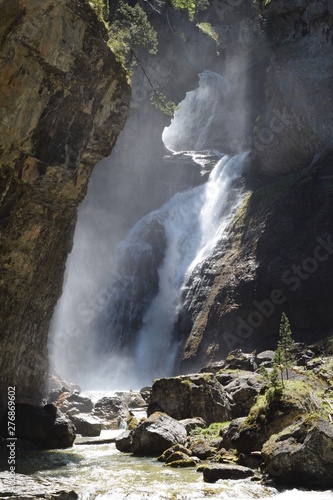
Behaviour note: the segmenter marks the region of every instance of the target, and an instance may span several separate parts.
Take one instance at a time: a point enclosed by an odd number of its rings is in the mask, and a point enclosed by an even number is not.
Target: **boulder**
[[[196,417],[202,417],[208,425],[214,422],[221,422],[229,420],[231,415],[229,399],[224,392],[223,388],[214,375],[209,373],[197,374],[158,379],[153,383],[151,394],[151,401],[148,407],[148,416],[157,411],[161,411],[178,420]]]
[[[312,389],[303,382],[298,381],[289,381],[283,392],[283,395],[269,393],[259,396],[255,404],[252,408],[248,416],[240,423],[239,427],[235,428],[235,432],[233,436],[229,434],[230,446],[237,449],[239,453],[249,454],[253,451],[260,451],[264,443],[274,434],[278,433],[291,424],[297,416],[313,411],[320,411],[320,404],[318,399],[314,394]]]
[[[67,448],[72,446],[75,438],[75,428],[72,422],[68,419],[52,404],[48,404],[42,407],[17,403],[15,410],[15,437],[23,439],[33,443],[37,447],[43,449]],[[8,416],[6,411],[0,422],[0,436],[7,437]]]
[[[261,352],[256,355],[256,362],[258,366],[258,367],[263,366],[267,368],[269,368],[273,366],[273,360],[275,352],[272,350],[266,350]]]
[[[292,487],[302,487],[314,489],[333,489],[333,426],[327,421],[320,417],[313,417],[313,415],[307,415],[299,418],[291,425],[276,435],[274,435],[263,445],[262,454],[269,474],[285,485]]]
[[[211,464],[206,466],[203,470],[203,477],[204,481],[210,483],[214,483],[220,479],[226,480],[229,479],[244,479],[250,477],[254,475],[253,470],[247,467],[242,466],[238,465],[224,464]]]
[[[246,421],[246,417],[238,417],[240,418],[233,419],[228,426],[224,427],[221,431],[220,434],[222,438],[222,446],[227,450],[233,447],[233,443],[235,440],[239,435],[239,431],[241,427],[242,423]]]
[[[236,370],[236,369],[248,371],[254,371],[257,367],[255,360],[255,352],[251,353],[244,353],[241,349],[237,349],[230,352],[227,357],[225,361],[224,369],[231,369]]]
[[[247,416],[251,408],[255,402],[256,398],[266,384],[266,383],[261,376],[255,373],[244,372],[237,378],[231,381],[225,388],[226,391],[232,399],[231,404],[231,414],[233,419],[245,416]]]
[[[74,393],[69,393],[61,389],[58,397],[55,401],[54,399],[54,403],[64,414],[71,410],[74,409],[78,410],[79,413],[89,413],[94,409],[94,405],[90,399],[91,398],[80,396],[77,391],[72,392]],[[52,391],[49,398],[49,403],[55,396],[57,391]]]
[[[215,455],[217,451],[218,447],[213,445],[209,441],[199,437],[200,438],[191,438],[188,444],[190,450],[193,456],[195,456],[203,460],[205,460]]]
[[[73,415],[69,415],[69,419],[72,421],[76,428],[76,432],[82,436],[89,437],[95,437],[101,435],[102,426],[102,422],[98,418],[82,413]]]
[[[127,404],[124,399],[118,396],[113,397],[104,397],[97,401],[93,410],[92,414],[102,420],[104,427],[118,429],[119,425],[119,421],[118,418],[120,417],[126,422],[131,416],[128,409]]]
[[[188,453],[184,453],[181,451],[176,451],[169,455],[168,457],[165,461],[166,464],[171,464],[172,462],[176,462],[188,460],[189,458],[189,457]]]
[[[183,419],[179,421],[181,424],[185,426],[188,436],[192,430],[196,428],[203,428],[207,427],[207,425],[205,421],[200,417],[195,418]]]
[[[126,430],[121,434],[121,435],[116,438],[115,442],[116,448],[120,451],[124,453],[130,453],[132,450],[132,431]]]
[[[166,466],[174,468],[181,468],[192,467],[196,467],[200,461],[197,457],[193,457],[189,458],[188,457],[183,459],[177,460],[175,460],[169,463],[166,463]]]
[[[179,444],[177,444],[173,446],[164,451],[164,452],[157,460],[161,462],[166,462],[171,455],[173,455],[178,452],[184,454],[188,455],[186,456],[191,456],[192,454],[191,450],[190,450],[184,446]]]
[[[124,447],[128,451],[136,455],[147,456],[156,456],[160,455],[167,449],[176,444],[185,444],[187,435],[185,427],[177,421],[169,416],[160,412],[156,412],[147,419],[143,421],[133,430],[128,434],[122,434],[120,442],[118,437],[116,441],[116,446],[119,451],[124,451]]]

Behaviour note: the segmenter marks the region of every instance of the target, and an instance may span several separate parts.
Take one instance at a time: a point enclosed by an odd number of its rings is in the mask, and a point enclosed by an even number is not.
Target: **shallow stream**
[[[333,500],[333,492],[302,492],[298,490],[287,491],[282,493],[271,487],[265,487],[249,480],[237,481],[220,481],[215,484],[208,484],[203,481],[202,473],[198,473],[193,469],[174,469],[166,467],[154,458],[134,457],[128,454],[119,453],[114,444],[107,444],[99,445],[91,444],[81,445],[77,444],[71,449],[40,452],[28,452],[20,451],[17,455],[17,476],[20,480],[18,487],[17,494],[24,494],[18,498],[26,498],[25,493],[36,494],[32,498],[36,498],[43,488],[48,491],[73,490],[78,493],[80,500],[105,499],[121,500],[125,499],[134,500],[196,500],[203,499],[236,500],[274,498],[281,500]],[[109,438],[120,431],[103,431],[100,438]],[[1,473],[0,497],[7,489]],[[22,478],[21,474],[25,474],[35,481],[27,482],[22,487]]]

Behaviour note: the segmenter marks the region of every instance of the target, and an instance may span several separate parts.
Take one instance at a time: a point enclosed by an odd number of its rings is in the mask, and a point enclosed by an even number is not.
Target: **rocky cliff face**
[[[71,246],[77,206],[84,196],[91,171],[96,162],[110,153],[123,126],[128,110],[130,91],[124,72],[107,46],[105,29],[87,2],[64,0],[58,2],[35,0],[17,0],[2,5],[0,28],[1,71],[0,86],[0,137],[1,145],[0,196],[0,229],[1,239],[0,266],[2,270],[0,282],[0,339],[1,359],[0,406],[6,401],[7,386],[17,386],[17,401],[39,403],[44,393],[45,374],[48,368],[47,337],[50,318],[61,290],[66,258]]]
[[[249,194],[230,229],[228,244],[218,247],[214,257],[197,271],[200,281],[201,294],[192,289],[190,279],[184,291],[184,305],[175,333],[184,340],[180,363],[181,371],[188,371],[202,365],[209,359],[220,359],[236,346],[248,349],[275,347],[282,310],[286,312],[290,319],[293,332],[297,339],[310,341],[326,335],[332,326],[333,319],[330,304],[333,298],[331,257],[332,253],[332,164],[333,118],[330,104],[333,96],[332,6],[330,2],[281,2],[272,0],[266,8],[261,6],[263,40],[270,53],[266,74],[264,104],[254,126],[252,152],[253,165],[256,169],[255,189],[250,185]]]
[[[328,146],[332,147],[333,127],[332,101],[333,97],[333,2],[317,1],[282,2],[274,0],[261,12],[264,17],[263,30],[273,52],[267,72],[265,93],[266,104],[255,125],[253,141],[253,152],[260,170],[278,175],[291,172],[309,165],[318,151]]]

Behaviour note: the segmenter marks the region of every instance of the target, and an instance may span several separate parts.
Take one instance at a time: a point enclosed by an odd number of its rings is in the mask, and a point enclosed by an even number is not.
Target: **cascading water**
[[[106,261],[108,267],[99,273],[98,284],[84,278],[86,269],[81,269],[82,276],[80,280],[76,276],[80,271],[76,257],[82,253],[82,237],[85,233],[85,227],[80,225],[80,216],[75,236],[73,252],[68,261],[66,285],[53,322],[53,357],[59,369],[64,376],[78,381],[83,387],[132,388],[151,383],[153,378],[172,374],[178,349],[173,333],[179,307],[182,287],[196,266],[204,261],[214,250],[216,244],[222,240],[226,229],[242,199],[244,191],[240,180],[246,154],[230,157],[219,154],[219,159],[205,184],[175,195],[161,207],[139,220]],[[217,74],[207,71],[200,75],[200,84],[198,89],[187,94],[169,127],[163,133],[163,141],[173,151],[191,148],[204,149],[216,109],[216,102],[224,97],[228,87],[227,82]],[[205,154],[192,151],[191,156],[205,168]],[[64,324],[73,326],[74,335],[63,335]],[[68,303],[79,305],[69,310]],[[72,359],[68,359],[67,353],[72,353]],[[79,281],[80,286],[73,285]]]

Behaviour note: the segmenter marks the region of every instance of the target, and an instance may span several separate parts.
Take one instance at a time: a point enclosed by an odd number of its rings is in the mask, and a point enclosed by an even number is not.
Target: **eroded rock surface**
[[[147,419],[143,421],[131,432],[127,431],[116,440],[116,447],[121,451],[126,451],[137,455],[158,456],[173,445],[178,444],[185,445],[187,435],[185,427],[176,420],[163,413],[156,412]]]
[[[319,489],[330,489],[333,485],[333,427],[329,422],[323,419],[309,415],[308,417],[302,417],[297,420],[291,425],[278,434],[271,437],[264,445],[262,449],[262,454],[269,473],[276,479],[282,481],[289,486]]]
[[[17,386],[17,402],[39,403],[45,394],[46,373],[48,368],[47,337],[50,319],[61,290],[67,254],[71,249],[77,206],[84,196],[91,171],[96,162],[110,153],[127,115],[130,93],[125,73],[107,46],[105,30],[87,1],[62,0],[55,3],[50,0],[16,0],[2,5],[0,28],[0,90],[0,143],[1,159],[0,182],[0,229],[1,239],[0,262],[1,271],[0,292],[0,339],[1,353],[0,412],[3,408],[8,386]]]

